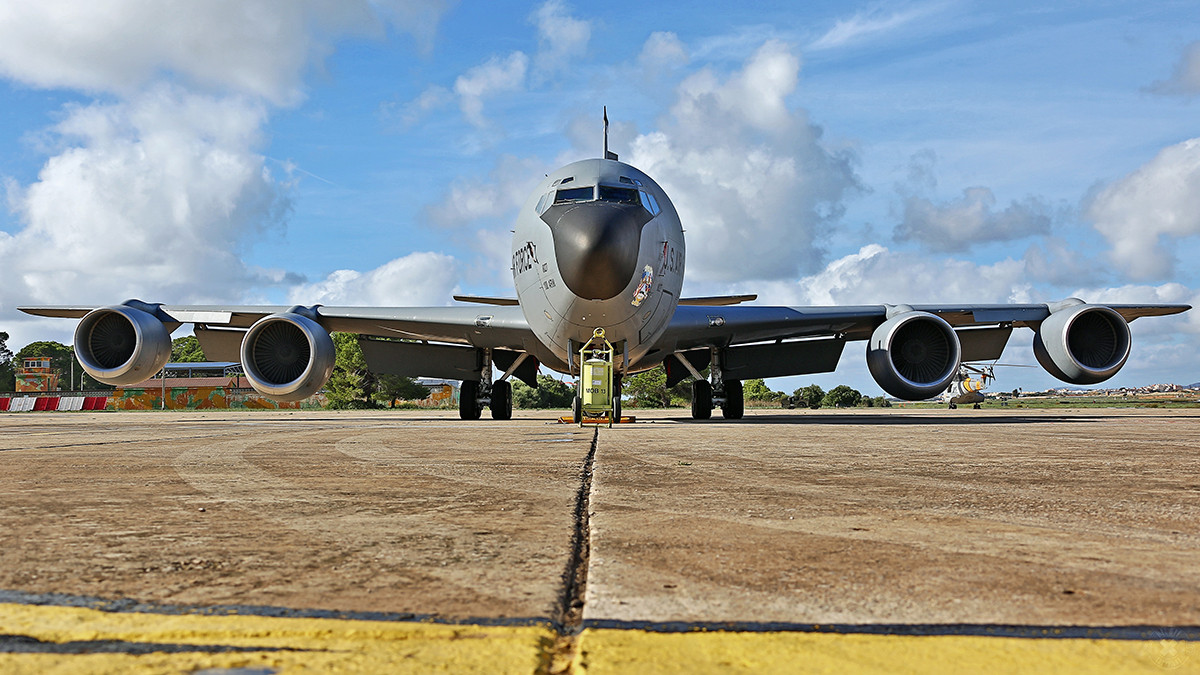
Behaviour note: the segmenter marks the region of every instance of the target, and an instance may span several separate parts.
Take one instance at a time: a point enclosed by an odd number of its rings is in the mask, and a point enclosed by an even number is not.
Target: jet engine
[[[1043,368],[1060,380],[1077,385],[1095,384],[1109,379],[1123,367],[1130,353],[1131,337],[1127,322],[1119,313],[1109,307],[1078,303],[1053,312],[1037,329],[1034,340],[1035,356]]]
[[[129,303],[95,309],[83,317],[74,333],[74,348],[78,359],[85,372],[98,381],[115,386],[124,386],[145,381],[160,371],[169,360],[171,353],[170,331],[160,318]]]
[[[905,400],[921,400],[935,396],[946,389],[957,372],[961,356],[961,347],[956,333],[944,319],[932,314],[910,310],[894,314],[874,331],[868,343],[867,363],[874,380],[888,393]]]
[[[328,332],[313,319],[293,311],[271,315],[258,320],[249,330],[243,339],[241,347],[241,359],[246,377],[258,392],[278,400],[293,401],[304,399],[314,394],[324,385],[331,375],[335,360],[335,348]]]

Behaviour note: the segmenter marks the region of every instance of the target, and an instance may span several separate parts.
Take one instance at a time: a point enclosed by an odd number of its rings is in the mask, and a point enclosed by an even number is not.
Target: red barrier
[[[47,397],[38,397],[35,402],[33,409],[33,411],[46,411],[49,398]]]
[[[8,411],[10,406],[11,397],[4,397],[0,399],[0,411]]]
[[[107,396],[94,396],[90,397],[86,397],[83,408],[81,409],[90,411],[95,410],[103,410],[106,408],[107,400]]]

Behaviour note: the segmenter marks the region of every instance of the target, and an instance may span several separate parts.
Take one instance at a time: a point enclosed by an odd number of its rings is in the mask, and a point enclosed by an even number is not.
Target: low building
[[[36,356],[38,357],[25,357],[21,367],[16,369],[15,376],[15,392],[20,393],[50,392],[58,390],[59,371],[51,367],[51,357]]]

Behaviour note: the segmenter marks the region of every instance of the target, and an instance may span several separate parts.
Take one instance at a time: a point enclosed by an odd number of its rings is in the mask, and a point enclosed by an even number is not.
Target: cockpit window
[[[649,193],[642,191],[640,193],[643,205],[653,216],[657,216],[662,211],[654,197]]]
[[[593,187],[584,187],[564,189],[559,189],[556,194],[554,202],[556,204],[567,203],[581,201],[588,201],[594,199],[594,194]]]
[[[603,201],[640,205],[640,201],[638,191],[634,189],[613,186],[599,185],[599,199]]]

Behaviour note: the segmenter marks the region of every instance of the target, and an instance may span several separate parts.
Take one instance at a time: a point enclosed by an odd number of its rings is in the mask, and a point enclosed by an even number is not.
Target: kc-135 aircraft
[[[330,377],[336,357],[330,331],[357,333],[369,367],[373,372],[461,380],[460,418],[477,420],[486,406],[496,420],[512,417],[511,378],[535,385],[539,365],[577,377],[581,368],[579,350],[600,328],[614,347],[614,415],[620,417],[620,378],[664,364],[669,386],[693,377],[692,418],[709,419],[716,405],[727,420],[743,417],[743,380],[834,371],[847,341],[865,340],[868,371],[883,390],[900,399],[921,401],[945,391],[963,362],[997,360],[1016,326],[1034,329],[1033,347],[1039,364],[1058,379],[1077,385],[1100,383],[1118,373],[1130,354],[1129,320],[1187,312],[1184,304],[1089,304],[1075,297],[1048,304],[987,304],[819,306],[796,307],[741,305],[755,295],[682,298],[686,256],[683,226],[670,198],[653,179],[608,151],[606,115],[603,158],[574,162],[547,175],[521,208],[514,229],[511,257],[516,299],[454,296],[467,305],[417,308],[389,307],[168,305],[131,300],[107,307],[53,306],[19,308],[32,316],[80,318],[73,345],[82,367],[96,380],[117,386],[141,382],[160,371],[170,358],[172,331],[189,322],[209,359],[241,362],[248,382],[260,393],[279,400],[299,400],[317,393]],[[577,389],[575,419],[581,417]]]

